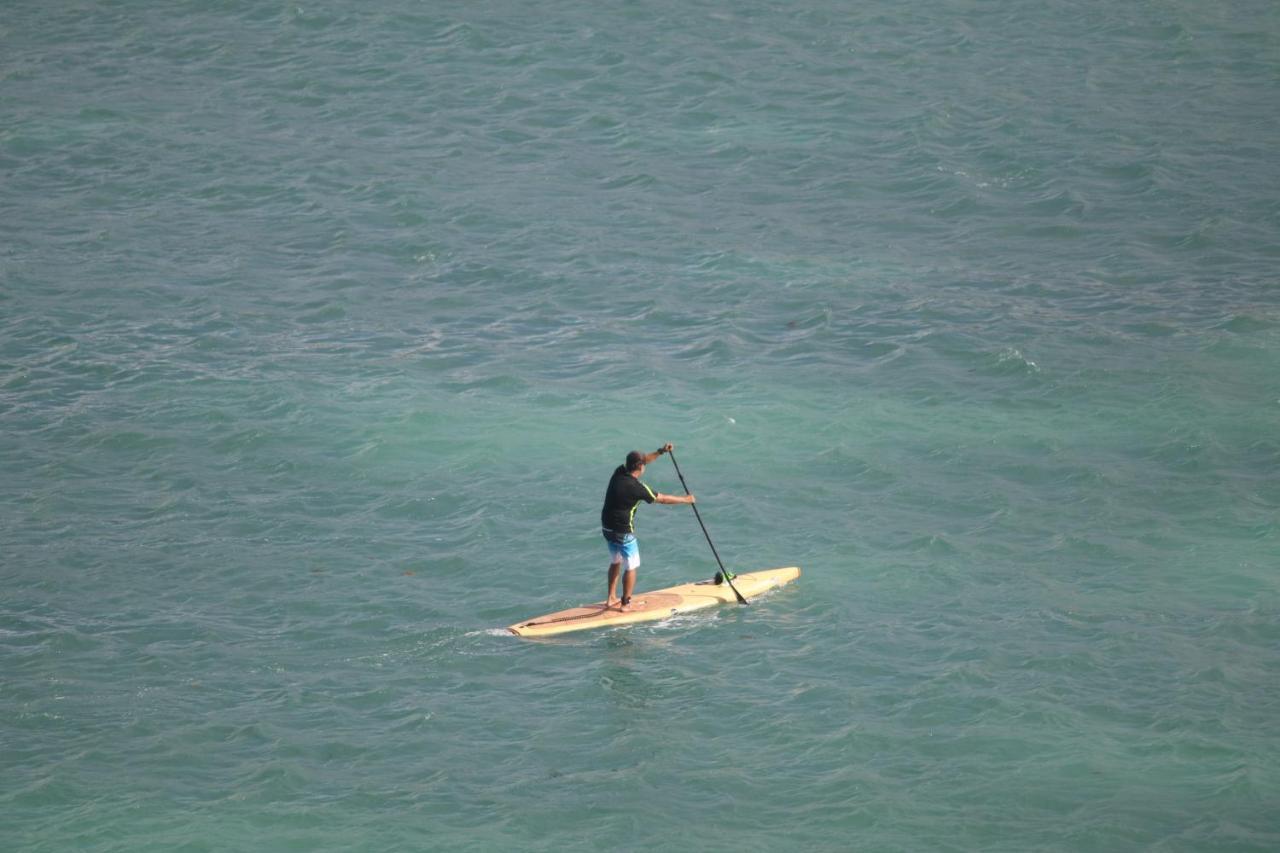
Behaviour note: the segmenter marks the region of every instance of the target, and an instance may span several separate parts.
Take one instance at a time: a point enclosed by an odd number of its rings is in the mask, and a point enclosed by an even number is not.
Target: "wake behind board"
[[[542,637],[588,629],[619,626],[664,619],[676,615],[736,601],[735,594],[727,583],[716,585],[711,579],[633,595],[630,609],[624,613],[615,607],[606,609],[603,602],[567,609],[521,622],[508,628],[511,633],[524,637]],[[786,567],[740,574],[733,577],[733,584],[744,597],[750,598],[795,580],[800,574],[799,567]]]

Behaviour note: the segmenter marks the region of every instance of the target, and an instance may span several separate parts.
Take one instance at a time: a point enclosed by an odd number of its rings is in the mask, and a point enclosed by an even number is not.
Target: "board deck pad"
[[[737,601],[728,583],[717,585],[711,580],[703,580],[654,591],[634,594],[630,608],[624,612],[616,606],[606,608],[604,602],[575,607],[526,620],[508,627],[511,633],[524,637],[539,637],[595,628],[614,627],[664,619],[675,615]],[[786,567],[739,574],[733,578],[733,584],[746,599],[795,580],[800,574],[799,567]]]

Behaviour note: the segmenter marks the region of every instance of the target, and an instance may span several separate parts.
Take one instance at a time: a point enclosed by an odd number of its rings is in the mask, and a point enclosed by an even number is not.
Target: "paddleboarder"
[[[662,455],[673,450],[672,443],[667,443],[652,453],[633,451],[628,453],[624,464],[615,469],[607,488],[601,515],[602,533],[607,543],[610,555],[606,609],[618,605],[621,612],[629,609],[636,578],[636,570],[640,564],[638,545],[634,532],[634,514],[640,502],[666,504],[692,504],[696,501],[692,494],[678,496],[656,493],[641,480],[647,465]],[[615,596],[619,575],[623,575],[623,593],[620,600]]]

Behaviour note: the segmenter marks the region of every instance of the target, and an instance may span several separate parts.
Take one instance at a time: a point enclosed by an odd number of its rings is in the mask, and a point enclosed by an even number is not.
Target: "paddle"
[[[698,510],[695,502],[692,507],[699,524],[721,570],[721,574],[734,593],[739,603],[744,605],[749,603],[734,586],[731,579],[731,575],[725,568],[716,550]],[[678,476],[687,495],[691,493],[680,470],[673,451],[668,451]]]

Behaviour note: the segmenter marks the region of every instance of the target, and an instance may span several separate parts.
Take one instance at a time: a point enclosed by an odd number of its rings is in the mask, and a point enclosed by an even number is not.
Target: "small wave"
[[[1039,373],[1040,369],[1036,362],[1024,356],[1022,352],[1016,348],[1009,347],[1003,350],[997,355],[997,364],[1003,366],[1008,365],[1024,369],[1031,372]]]

